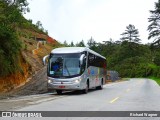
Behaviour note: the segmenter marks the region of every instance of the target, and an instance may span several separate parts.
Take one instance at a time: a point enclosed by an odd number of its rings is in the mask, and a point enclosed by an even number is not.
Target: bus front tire
[[[89,89],[89,85],[87,81],[86,86],[86,87],[82,92],[85,94],[87,94]]]
[[[62,90],[56,90],[57,94],[60,95],[62,94]]]
[[[50,89],[48,89],[47,92],[51,93],[55,90]]]

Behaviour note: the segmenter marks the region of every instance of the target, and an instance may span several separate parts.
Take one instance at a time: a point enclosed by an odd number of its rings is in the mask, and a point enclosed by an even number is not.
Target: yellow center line
[[[119,97],[116,97],[116,98],[110,101],[110,103],[114,103],[115,101],[119,99]]]

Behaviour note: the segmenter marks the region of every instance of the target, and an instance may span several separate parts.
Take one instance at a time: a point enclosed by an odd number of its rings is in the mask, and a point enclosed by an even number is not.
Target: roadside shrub
[[[19,66],[18,64],[19,58],[18,60],[19,56],[19,53],[21,46],[15,31],[9,27],[4,25],[0,24],[0,67],[1,65],[0,70],[0,76],[5,76],[9,74],[13,73],[18,70],[19,70]]]
[[[153,68],[150,66],[149,61],[147,61],[145,57],[141,57],[138,56],[134,57],[133,57],[125,59],[113,68],[117,71],[119,71],[119,72],[122,78],[123,77],[145,77],[150,75],[151,73],[152,75]]]

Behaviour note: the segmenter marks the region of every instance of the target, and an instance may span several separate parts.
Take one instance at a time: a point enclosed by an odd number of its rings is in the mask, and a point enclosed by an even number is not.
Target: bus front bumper
[[[80,83],[68,84],[60,84],[48,83],[47,87],[49,88],[47,89],[54,90],[82,90],[85,88],[81,86]]]

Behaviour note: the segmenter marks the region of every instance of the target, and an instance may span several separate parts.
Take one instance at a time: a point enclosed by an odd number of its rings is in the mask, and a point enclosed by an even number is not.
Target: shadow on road
[[[70,95],[68,96],[77,95],[86,95],[81,91],[77,91],[79,90],[75,91],[62,91],[64,92],[60,95],[68,95],[66,96]],[[55,92],[57,91],[52,91],[54,92],[48,92],[45,94],[60,96]],[[95,89],[90,89],[87,94],[91,94],[89,93],[93,92],[100,91]]]

